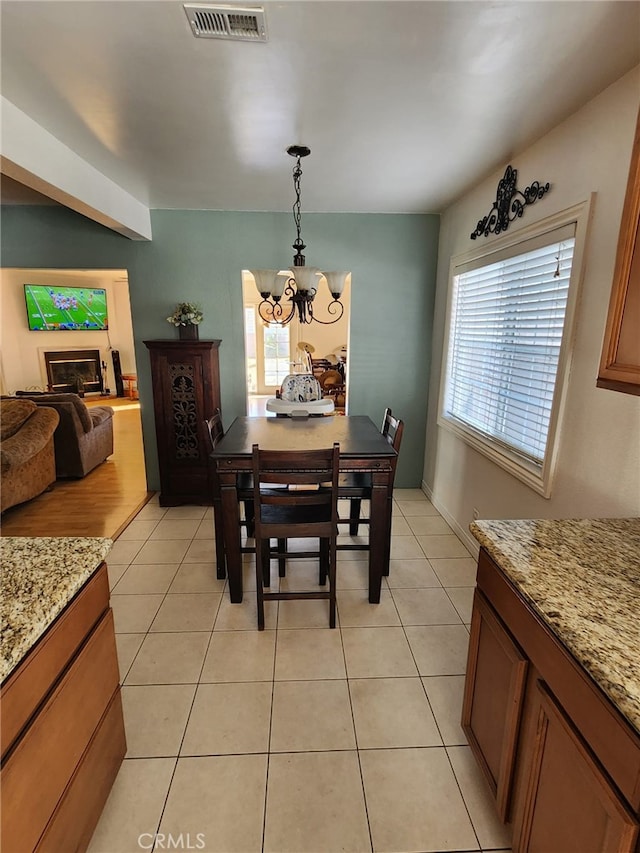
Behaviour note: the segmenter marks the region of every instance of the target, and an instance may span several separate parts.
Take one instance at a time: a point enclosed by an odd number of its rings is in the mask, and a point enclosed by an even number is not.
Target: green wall
[[[291,214],[152,210],[153,241],[133,242],[65,208],[29,206],[2,207],[1,262],[4,267],[107,269],[128,270],[149,488],[159,488],[148,353],[142,340],[177,336],[165,319],[177,301],[200,301],[205,316],[200,328],[200,338],[220,338],[221,394],[225,423],[246,412],[242,310],[241,268],[282,268],[292,261],[293,224]],[[387,405],[406,422],[396,481],[398,487],[419,487],[422,478],[439,221],[436,215],[305,214],[302,223],[308,264],[352,271],[352,298],[349,361],[349,412],[368,415],[378,424]]]

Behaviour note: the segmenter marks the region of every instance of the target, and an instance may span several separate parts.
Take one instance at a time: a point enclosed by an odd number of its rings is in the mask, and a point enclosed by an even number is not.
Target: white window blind
[[[575,227],[572,223],[496,255],[458,267],[454,276],[449,329],[449,342],[443,413],[444,417],[522,457],[534,466],[542,467],[545,455],[563,333],[575,239]]]

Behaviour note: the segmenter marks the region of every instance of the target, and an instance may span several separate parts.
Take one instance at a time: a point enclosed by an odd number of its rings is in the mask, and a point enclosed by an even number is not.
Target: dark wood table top
[[[307,450],[331,447],[334,442],[339,442],[341,459],[393,458],[397,455],[393,447],[389,444],[368,416],[333,416],[317,418],[240,417],[235,419],[211,455],[215,458],[251,457],[253,444],[258,444],[262,449],[277,450]]]

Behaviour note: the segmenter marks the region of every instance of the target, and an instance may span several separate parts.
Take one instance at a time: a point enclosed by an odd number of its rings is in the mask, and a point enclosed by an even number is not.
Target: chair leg
[[[282,555],[278,557],[279,577],[286,577],[286,556],[281,556],[287,553],[287,539],[278,539],[277,542],[278,552]]]
[[[263,584],[264,574],[265,568],[263,564],[264,547],[265,541],[256,542],[256,592],[257,608],[258,630],[263,631],[265,626],[264,609]],[[269,545],[268,539],[266,540],[267,550]]]
[[[336,628],[336,544],[335,539],[330,543],[329,554],[329,576],[330,596],[329,600],[330,604],[330,628]]]
[[[270,564],[271,560],[270,545],[270,539],[265,539],[260,542],[260,546],[256,542],[256,562],[258,553],[259,551],[261,555],[262,571],[262,585],[265,587],[270,587]]]
[[[326,584],[327,578],[330,568],[330,541],[327,539],[320,539],[319,562],[319,585],[323,586]]]
[[[358,535],[361,506],[361,498],[351,498],[350,503],[349,530],[350,536],[356,536]]]
[[[216,574],[218,579],[224,579],[226,576],[226,561],[224,545],[223,529],[221,508],[218,504],[214,504],[214,526],[215,540],[216,562]]]
[[[255,515],[254,503],[250,500],[246,500],[244,503],[244,507],[245,521],[247,522],[246,529],[248,538],[253,538],[255,533],[255,527],[254,523]]]

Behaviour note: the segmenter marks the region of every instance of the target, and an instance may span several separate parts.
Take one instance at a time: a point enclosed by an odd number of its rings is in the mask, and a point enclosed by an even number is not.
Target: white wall
[[[498,180],[502,177],[506,163],[485,181],[445,211],[441,220],[434,330],[434,344],[429,399],[423,485],[433,501],[458,532],[476,547],[467,529],[476,507],[481,518],[514,518],[619,517],[640,515],[640,398],[595,387],[612,282],[617,242],[640,95],[640,67],[626,75],[524,152],[513,156],[510,161],[517,170],[520,189],[533,181],[551,182],[550,193],[525,211],[523,218],[511,226],[508,234],[586,199],[596,192],[585,252],[585,270],[577,312],[573,362],[561,431],[559,457],[551,497],[546,500],[436,423],[450,258],[474,247],[469,235],[494,202]]]
[[[43,352],[70,349],[100,349],[101,358],[108,364],[108,385],[112,394],[116,394],[111,349],[119,349],[122,373],[136,373],[129,293],[126,271],[108,270],[85,271],[75,270],[1,269],[0,274],[0,352],[2,356],[1,373],[3,383],[2,394],[33,388],[46,388],[46,373]],[[24,292],[24,283],[58,286],[102,287],[106,289],[109,324],[109,331],[79,331],[32,332],[28,328]]]

